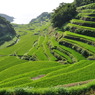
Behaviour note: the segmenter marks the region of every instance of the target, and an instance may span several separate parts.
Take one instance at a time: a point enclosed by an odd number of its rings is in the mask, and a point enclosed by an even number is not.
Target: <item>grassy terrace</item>
[[[81,54],[72,49],[65,46],[59,44],[55,39],[56,38],[52,38],[50,42],[50,46],[53,48],[57,46],[56,50],[60,51],[58,52],[63,52],[64,54],[68,54],[70,58],[71,60],[71,57],[73,62],[77,62],[77,61],[85,59]]]
[[[19,40],[17,39],[19,38],[15,37],[10,41],[6,41],[4,44],[0,46],[0,49],[5,48],[11,45],[13,45]]]
[[[95,9],[95,3],[91,3],[93,4],[90,4],[83,6],[77,8],[77,10],[81,10],[88,9]]]
[[[92,41],[93,41],[94,43],[95,39],[94,37],[91,37],[79,34],[68,31],[67,31],[63,34],[66,36],[73,36],[81,38]]]
[[[26,62],[21,64],[15,65],[6,69],[1,72],[0,73],[0,78],[1,76],[0,81],[5,79],[13,77],[19,75],[30,72],[31,70],[31,72],[34,71],[38,70],[52,67],[56,66],[60,66],[61,64],[56,62],[52,62],[42,61],[44,62],[38,61],[33,62],[29,61],[31,62]],[[30,78],[31,80],[31,77]]]
[[[61,50],[60,51],[59,43],[54,39],[56,38],[52,37],[49,42],[51,44],[49,44],[51,48],[51,51],[56,58],[60,61],[60,60],[69,62],[70,64],[72,60],[71,61],[71,57],[67,55],[67,51],[63,50],[65,51]],[[61,54],[61,52],[62,52],[62,53]]]
[[[6,70],[8,68],[13,66],[18,65],[22,63],[27,62],[26,60],[22,60],[17,58],[13,56],[8,56],[10,57],[5,57],[4,59],[0,60],[0,71]]]
[[[69,55],[66,55],[65,53],[55,49],[52,51],[54,51],[54,55],[59,57],[59,60],[61,58],[64,62],[65,60],[69,63],[72,63],[72,60]]]
[[[95,47],[82,42],[69,39],[63,38],[62,40],[67,42],[68,43],[74,44],[78,45],[78,46],[83,48],[93,53],[95,53],[94,48],[95,50]]]
[[[28,34],[26,35],[21,37],[18,43],[11,47],[5,48],[0,50],[0,54],[3,55],[15,54],[18,55],[24,55],[27,51],[28,53],[28,51],[32,46],[37,39],[39,37],[37,36],[30,37],[32,36],[32,34]],[[29,39],[26,39],[27,38]],[[30,43],[32,44],[29,44]]]
[[[48,60],[54,60],[52,61],[57,60],[56,57],[53,56],[53,53],[52,55],[48,44],[49,38],[48,36],[45,36],[45,41],[44,39],[43,47],[44,51],[48,58]]]
[[[29,76],[29,72],[28,75],[25,74],[24,78],[20,78],[19,80],[19,78],[16,80],[12,81],[11,78],[8,80],[6,81],[5,79],[5,83],[3,80],[2,83],[1,82],[0,87],[9,87],[14,86],[19,87],[21,83],[22,84],[25,84],[20,86],[30,85],[28,86],[33,86],[33,85],[37,87],[42,87],[43,84],[44,87],[48,87],[49,85],[49,88],[52,84],[52,86],[57,85],[64,84],[64,81],[68,83],[66,84],[73,82],[75,80],[77,81],[75,82],[80,81],[79,79],[81,79],[83,77],[79,78],[79,77],[81,74],[83,75],[84,73],[81,73],[80,75],[79,71],[82,70],[82,71],[88,69],[88,67],[90,67],[94,65],[95,65],[95,62],[94,61],[90,61],[84,60],[79,62],[66,67],[67,66],[63,67],[62,65],[60,66],[49,68],[45,70],[45,69],[34,72],[31,72],[30,74],[31,75],[31,73],[35,73],[34,74],[34,76],[38,74],[38,75],[42,73],[40,72],[44,72],[42,74],[44,73],[45,75],[46,73],[48,74],[44,77],[38,80],[30,81],[28,77]],[[82,76],[86,78],[84,80],[82,79],[84,81],[87,77],[87,81],[90,77],[89,78],[87,73],[85,76]],[[74,76],[71,78],[69,78],[73,75],[72,74],[76,75]],[[44,81],[46,84],[45,86],[43,83]],[[67,79],[66,76],[67,76],[69,77]],[[74,79],[76,76],[77,79]],[[89,73],[91,71],[90,69]],[[23,83],[26,82],[26,84]],[[31,76],[32,77],[33,77],[33,75]],[[55,84],[53,83],[56,82]],[[94,72],[93,70],[92,72]],[[71,75],[69,76],[67,75]],[[93,77],[95,77],[94,75]],[[36,86],[35,84],[36,82]],[[14,78],[15,80],[15,77]],[[59,77],[61,78],[58,78]],[[78,78],[77,77],[78,76]]]
[[[63,36],[67,38],[70,37],[70,39],[73,39],[84,42],[85,43],[92,45],[95,45],[95,38],[93,37],[91,37],[83,35],[78,34],[68,31],[67,31],[63,34],[66,36]]]
[[[82,60],[86,59],[85,58],[85,57],[81,55],[81,54],[72,49],[62,45],[59,45],[59,47],[68,52],[73,56],[72,60],[76,62]]]
[[[39,70],[30,72],[23,74],[22,74],[18,76],[6,79],[2,81],[1,80],[0,87],[10,87],[15,86],[18,87],[16,86],[20,87],[18,86],[22,84],[26,84],[32,82],[33,82],[32,78],[39,77],[39,76],[45,74],[43,75],[47,75],[47,74],[57,70],[60,69],[65,68],[69,65],[65,66],[67,65],[61,65],[59,66],[51,67]]]
[[[43,47],[40,47],[35,54],[35,56],[36,56],[38,60],[48,60],[48,58],[44,52]]]
[[[91,27],[95,27],[95,22],[91,21],[87,21],[75,19],[72,19],[70,22],[73,24],[77,24],[78,25]]]
[[[31,48],[26,54],[31,55],[29,56],[34,55],[36,55],[34,54],[38,51],[37,50],[42,44],[44,40],[44,38],[45,37],[41,36],[37,38],[39,39],[33,44]]]
[[[88,65],[92,62],[93,62],[95,61],[83,60],[81,61],[71,65],[66,68],[57,70],[52,72],[47,75],[47,77],[49,77],[54,76],[59,74],[66,73],[77,70],[78,69],[80,69]]]
[[[95,28],[82,26],[74,24],[69,23],[67,26],[68,27],[72,28],[73,27],[81,29],[86,29],[90,31],[90,30],[94,32],[95,32]]]
[[[95,10],[93,9],[84,9],[86,10],[81,10],[78,12],[85,13],[95,13]]]
[[[39,69],[34,69],[36,70],[32,69],[36,67],[34,66],[32,66],[30,71],[24,73],[24,72],[18,75],[18,74],[13,77],[11,77],[7,79],[1,81],[0,83],[0,87],[7,86],[13,86],[27,83],[34,81],[31,79],[34,77],[36,77],[40,75],[44,75],[53,71],[57,71],[56,70],[64,68],[68,66],[69,65],[63,65],[53,62],[38,62],[39,64],[42,63],[43,64],[43,68],[42,66],[41,68],[42,65],[38,66],[38,68]],[[48,67],[49,64],[50,64],[52,65]],[[36,64],[35,65],[37,64],[38,65],[36,61]]]
[[[34,81],[34,82],[23,85],[20,86],[26,86],[27,85],[31,87],[38,87],[36,88],[41,87],[50,87],[60,85],[62,85],[75,82],[83,81],[93,79],[95,78],[95,73],[94,75],[95,69],[94,70],[95,62],[90,62],[90,64],[85,66],[84,67],[70,72],[66,73],[62,73],[51,77],[47,77],[47,76],[41,79],[37,80]]]
[[[78,18],[86,16],[95,17],[95,13],[80,13],[75,17]]]
[[[61,29],[56,29],[51,26],[51,22],[48,20],[39,23],[38,21],[32,22],[31,24],[23,25],[17,25],[19,26],[15,28],[19,37],[12,39],[14,40],[10,42],[9,43],[11,44],[17,40],[17,38],[18,38],[18,42],[11,46],[7,47],[5,47],[9,44],[7,43],[4,44],[0,50],[0,95],[4,92],[1,92],[2,89],[10,89],[10,88],[14,89],[14,88],[18,90],[19,95],[23,95],[27,95],[22,89],[24,89],[30,94],[29,91],[33,92],[33,95],[70,95],[70,94],[68,94],[70,90],[76,94],[71,93],[71,94],[72,95],[81,95],[76,93],[83,88],[79,88],[78,88],[80,84],[79,83],[88,81],[93,80],[94,80],[93,87],[95,90],[95,37],[95,3],[87,5],[76,8],[79,13],[79,14],[67,24],[62,27],[67,30],[65,32],[61,31]],[[74,83],[79,82],[77,87],[70,87],[60,89],[59,87],[63,87],[68,84],[69,86],[71,83],[76,84]],[[14,92],[8,95],[18,95]],[[87,88],[85,85],[89,85],[85,83],[84,88],[84,89]],[[80,90],[75,90],[73,89],[78,89],[77,88]],[[51,90],[46,90],[49,88]],[[35,89],[35,92],[32,91]],[[44,91],[45,89],[46,93]],[[65,94],[63,94],[64,91]]]
[[[83,26],[78,25],[69,23],[68,25],[67,23],[66,29],[71,30],[69,31],[73,32],[85,35],[91,36],[95,36],[95,28]]]
[[[52,55],[50,50],[48,44],[47,44],[49,39],[48,36],[40,36],[38,39],[38,40],[29,51],[27,54],[31,56],[35,56],[36,58],[36,60],[52,60],[53,61],[57,59]]]
[[[95,17],[88,16],[84,16],[80,18],[81,20],[88,21],[95,21]]]

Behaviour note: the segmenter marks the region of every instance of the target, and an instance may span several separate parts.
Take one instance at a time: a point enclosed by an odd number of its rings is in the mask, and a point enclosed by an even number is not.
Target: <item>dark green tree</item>
[[[72,3],[70,4],[66,3],[68,4],[64,3],[61,3],[58,8],[54,10],[54,12],[52,16],[52,22],[54,27],[61,27],[67,22],[73,18],[76,14],[77,12],[76,13],[76,8],[74,4]]]
[[[8,41],[12,39],[16,34],[16,33],[13,27],[10,23],[9,21],[8,21],[4,18],[0,16],[0,45],[4,43],[6,41]]]

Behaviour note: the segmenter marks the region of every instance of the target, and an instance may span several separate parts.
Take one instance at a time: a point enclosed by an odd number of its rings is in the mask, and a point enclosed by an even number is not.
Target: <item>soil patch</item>
[[[95,79],[91,80],[84,81],[73,83],[62,85],[56,86],[59,87],[71,87],[81,85],[86,84],[94,80]]]
[[[39,76],[32,78],[32,80],[36,80],[41,78],[45,76],[46,75],[39,75]]]

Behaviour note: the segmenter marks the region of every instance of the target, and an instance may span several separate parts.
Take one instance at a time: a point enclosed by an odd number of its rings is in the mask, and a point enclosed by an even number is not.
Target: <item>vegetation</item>
[[[16,33],[11,24],[7,21],[6,20],[5,18],[1,17],[0,18],[0,45],[2,45],[5,41],[9,41],[13,39],[12,38],[16,35]]]
[[[66,23],[73,18],[75,17],[73,16],[75,16],[77,12],[76,13],[76,8],[74,4],[69,4],[61,3],[58,8],[54,10],[54,12],[52,16],[52,22],[54,27],[61,27]]]
[[[94,4],[91,0],[87,0],[85,3],[83,0],[77,1],[79,0],[74,0],[76,1],[70,4],[63,3],[56,9],[55,9],[53,14],[45,12],[41,14],[41,15],[34,19],[28,24],[20,25],[16,24],[12,24],[16,32],[16,37],[14,34],[14,38],[10,41],[7,42],[0,46],[0,95],[54,95],[90,95],[95,94],[95,61],[95,37],[94,39],[95,33],[95,21]],[[80,5],[85,5],[83,6]],[[56,28],[53,27],[58,27]],[[51,17],[52,14],[52,18]],[[51,22],[52,19],[52,23]]]
[[[12,22],[14,21],[14,17],[9,16],[5,14],[0,14],[0,16],[6,18],[7,21]]]
[[[75,0],[74,2],[77,7],[85,5],[92,3],[94,3],[95,1],[95,0]]]

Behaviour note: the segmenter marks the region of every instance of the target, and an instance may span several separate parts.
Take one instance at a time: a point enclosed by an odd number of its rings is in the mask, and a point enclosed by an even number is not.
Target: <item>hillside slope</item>
[[[36,18],[31,20],[30,23],[34,23],[32,22],[38,23],[36,22],[40,23],[49,19],[50,19],[51,15],[51,14],[47,12],[44,12],[41,14]]]
[[[0,16],[6,18],[7,21],[12,22],[14,21],[14,17],[9,16],[5,14],[1,14],[0,12]]]
[[[24,93],[27,93],[31,95],[30,92],[34,95],[85,95],[84,93],[90,90],[95,88],[95,12],[95,3],[94,3],[83,6],[79,7],[78,6],[77,11],[78,13],[76,17],[72,19],[69,23],[62,27],[67,31],[59,31],[58,29],[54,29],[50,21],[50,18],[45,18],[45,20],[39,18],[44,18],[44,15],[37,18],[30,23],[26,25],[19,25],[15,26],[15,29],[19,38],[19,40],[13,45],[6,48],[4,48],[0,49],[0,61],[0,88],[5,89],[9,89],[10,92],[15,93],[17,95],[21,94],[28,95]],[[59,87],[66,87],[64,86],[69,85],[71,84],[78,84],[74,87],[70,86],[72,87],[62,88],[62,89]],[[16,88],[15,92],[12,92],[15,88]],[[81,85],[82,82],[85,85]],[[11,88],[12,90],[11,92],[10,90]],[[21,89],[18,88],[20,87]]]
[[[11,24],[7,21],[6,20],[5,18],[1,17],[0,18],[0,45],[4,43],[6,41],[8,41],[12,39],[16,34],[16,33],[14,29]]]

